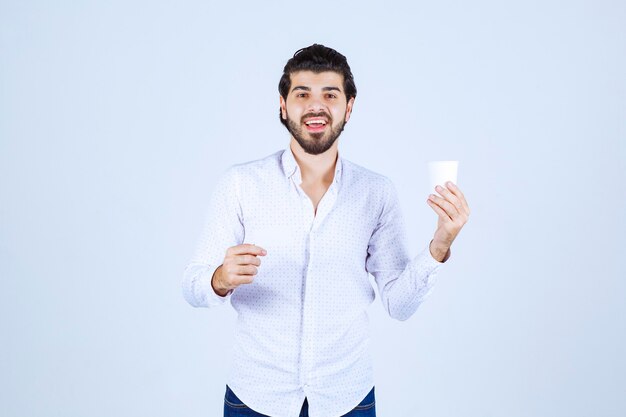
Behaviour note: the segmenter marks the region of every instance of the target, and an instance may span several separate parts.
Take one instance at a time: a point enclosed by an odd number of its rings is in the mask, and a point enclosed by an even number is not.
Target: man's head
[[[356,88],[353,77],[345,56],[330,48],[318,44],[314,44],[295,53],[285,66],[279,85],[280,101],[280,120],[307,153],[320,154],[329,149],[341,133],[350,116],[356,93]]]

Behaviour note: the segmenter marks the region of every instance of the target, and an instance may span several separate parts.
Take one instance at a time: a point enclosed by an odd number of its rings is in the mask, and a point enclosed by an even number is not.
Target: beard
[[[326,152],[334,143],[340,135],[344,128],[346,123],[345,118],[336,126],[333,125],[331,117],[325,113],[311,114],[306,115],[302,119],[306,117],[324,117],[328,118],[327,131],[311,133],[302,127],[303,123],[299,124],[288,116],[287,112],[287,128],[305,152],[312,155],[317,155]]]

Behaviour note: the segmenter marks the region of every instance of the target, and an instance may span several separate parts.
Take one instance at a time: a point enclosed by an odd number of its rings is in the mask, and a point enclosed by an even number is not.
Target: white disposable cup
[[[428,167],[430,186],[430,192],[434,194],[436,185],[440,185],[445,188],[446,188],[445,182],[450,181],[456,185],[457,183],[458,165],[458,161],[432,161],[428,163]]]

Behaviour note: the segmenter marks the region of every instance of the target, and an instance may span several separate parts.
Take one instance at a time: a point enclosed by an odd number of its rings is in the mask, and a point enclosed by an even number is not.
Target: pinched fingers
[[[239,265],[237,269],[237,274],[240,276],[245,276],[256,275],[258,272],[258,270],[255,266],[251,265]]]
[[[229,256],[242,255],[251,254],[249,255],[264,256],[267,252],[263,248],[254,244],[249,244],[245,243],[228,248],[226,255]]]
[[[452,204],[456,209],[460,213],[464,211],[463,205],[458,197],[448,188],[438,185],[437,185],[435,189],[443,198]],[[449,181],[448,184],[452,184]],[[447,186],[450,187],[450,185]]]
[[[241,265],[253,265],[260,266],[261,262],[260,258],[256,256],[250,255],[240,255],[234,257],[236,264]]]
[[[251,266],[247,266],[243,267],[241,266],[237,268],[237,273],[231,276],[232,283],[236,286],[243,284],[249,284],[253,282],[257,273],[256,267]]]
[[[429,196],[429,198],[427,202],[432,209],[437,213],[440,218],[444,219],[451,220],[449,215],[438,205],[430,198],[433,196]]]
[[[468,217],[470,215],[470,211],[469,206],[464,195],[458,186],[450,181],[449,180],[446,184],[448,188],[450,193],[454,195],[458,200],[463,210]]]
[[[255,277],[258,273],[258,268],[261,263],[260,256],[265,256],[267,252],[259,246],[252,244],[244,244],[246,243],[227,248],[224,261],[221,267],[223,272],[220,275],[220,280],[229,288],[235,288],[240,285],[252,283]]]
[[[258,272],[257,267],[250,265],[245,266],[240,266],[239,274],[236,278],[240,284],[249,284],[253,282]]]
[[[427,202],[432,209],[438,214],[439,218],[437,229],[435,232],[434,240],[442,242],[447,242],[450,246],[468,219],[469,213],[469,209],[463,195],[455,184],[447,182],[447,189],[437,185],[436,189],[443,197],[433,194],[429,195]]]
[[[459,216],[459,209],[449,201],[441,197],[434,194],[429,195],[429,202],[432,203],[431,206],[435,206],[439,208],[443,213],[436,210],[439,215],[443,215],[453,221]]]
[[[225,275],[225,281],[230,287],[235,288],[242,284],[248,284],[253,282],[255,276],[258,272],[257,266],[251,265],[241,265],[229,264],[225,263],[223,266]]]

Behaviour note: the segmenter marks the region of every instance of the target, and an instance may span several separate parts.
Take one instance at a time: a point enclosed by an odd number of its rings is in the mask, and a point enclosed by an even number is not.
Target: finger
[[[451,191],[453,193],[457,196],[466,214],[469,216],[470,212],[469,206],[466,200],[464,195],[458,186],[450,181],[448,181],[446,185]]]
[[[252,244],[244,244],[246,243],[229,248],[230,255],[245,255],[247,254],[259,256],[265,256],[267,252],[262,247]]]
[[[258,272],[255,266],[240,266],[239,273],[234,278],[236,285],[249,284],[253,282]]]
[[[259,272],[258,271],[256,267],[251,265],[242,265],[244,266],[239,266],[237,269],[237,275],[240,276],[246,276],[255,275]]]
[[[429,199],[428,198],[427,202],[429,205],[438,215],[441,219],[452,221],[452,220],[446,212],[439,206],[434,202]]]
[[[432,193],[429,197],[430,201],[435,203],[445,211],[450,218],[454,220],[459,214],[458,210],[455,206],[445,199]]]
[[[254,265],[259,266],[261,262],[260,258],[256,256],[252,255],[239,255],[235,257],[235,261],[237,265]]]
[[[238,276],[236,280],[235,281],[235,285],[238,286],[242,285],[243,284],[250,284],[254,282],[255,278],[255,276],[253,275],[241,275],[243,276]]]
[[[451,191],[451,192],[455,194],[459,200],[463,209],[468,216],[469,216],[470,213],[469,206],[466,199],[464,195],[460,189],[457,185],[449,181],[446,185]]]
[[[454,194],[447,188],[437,185],[435,189],[443,197],[454,205],[459,213],[463,210],[462,204],[461,203],[458,197]]]

